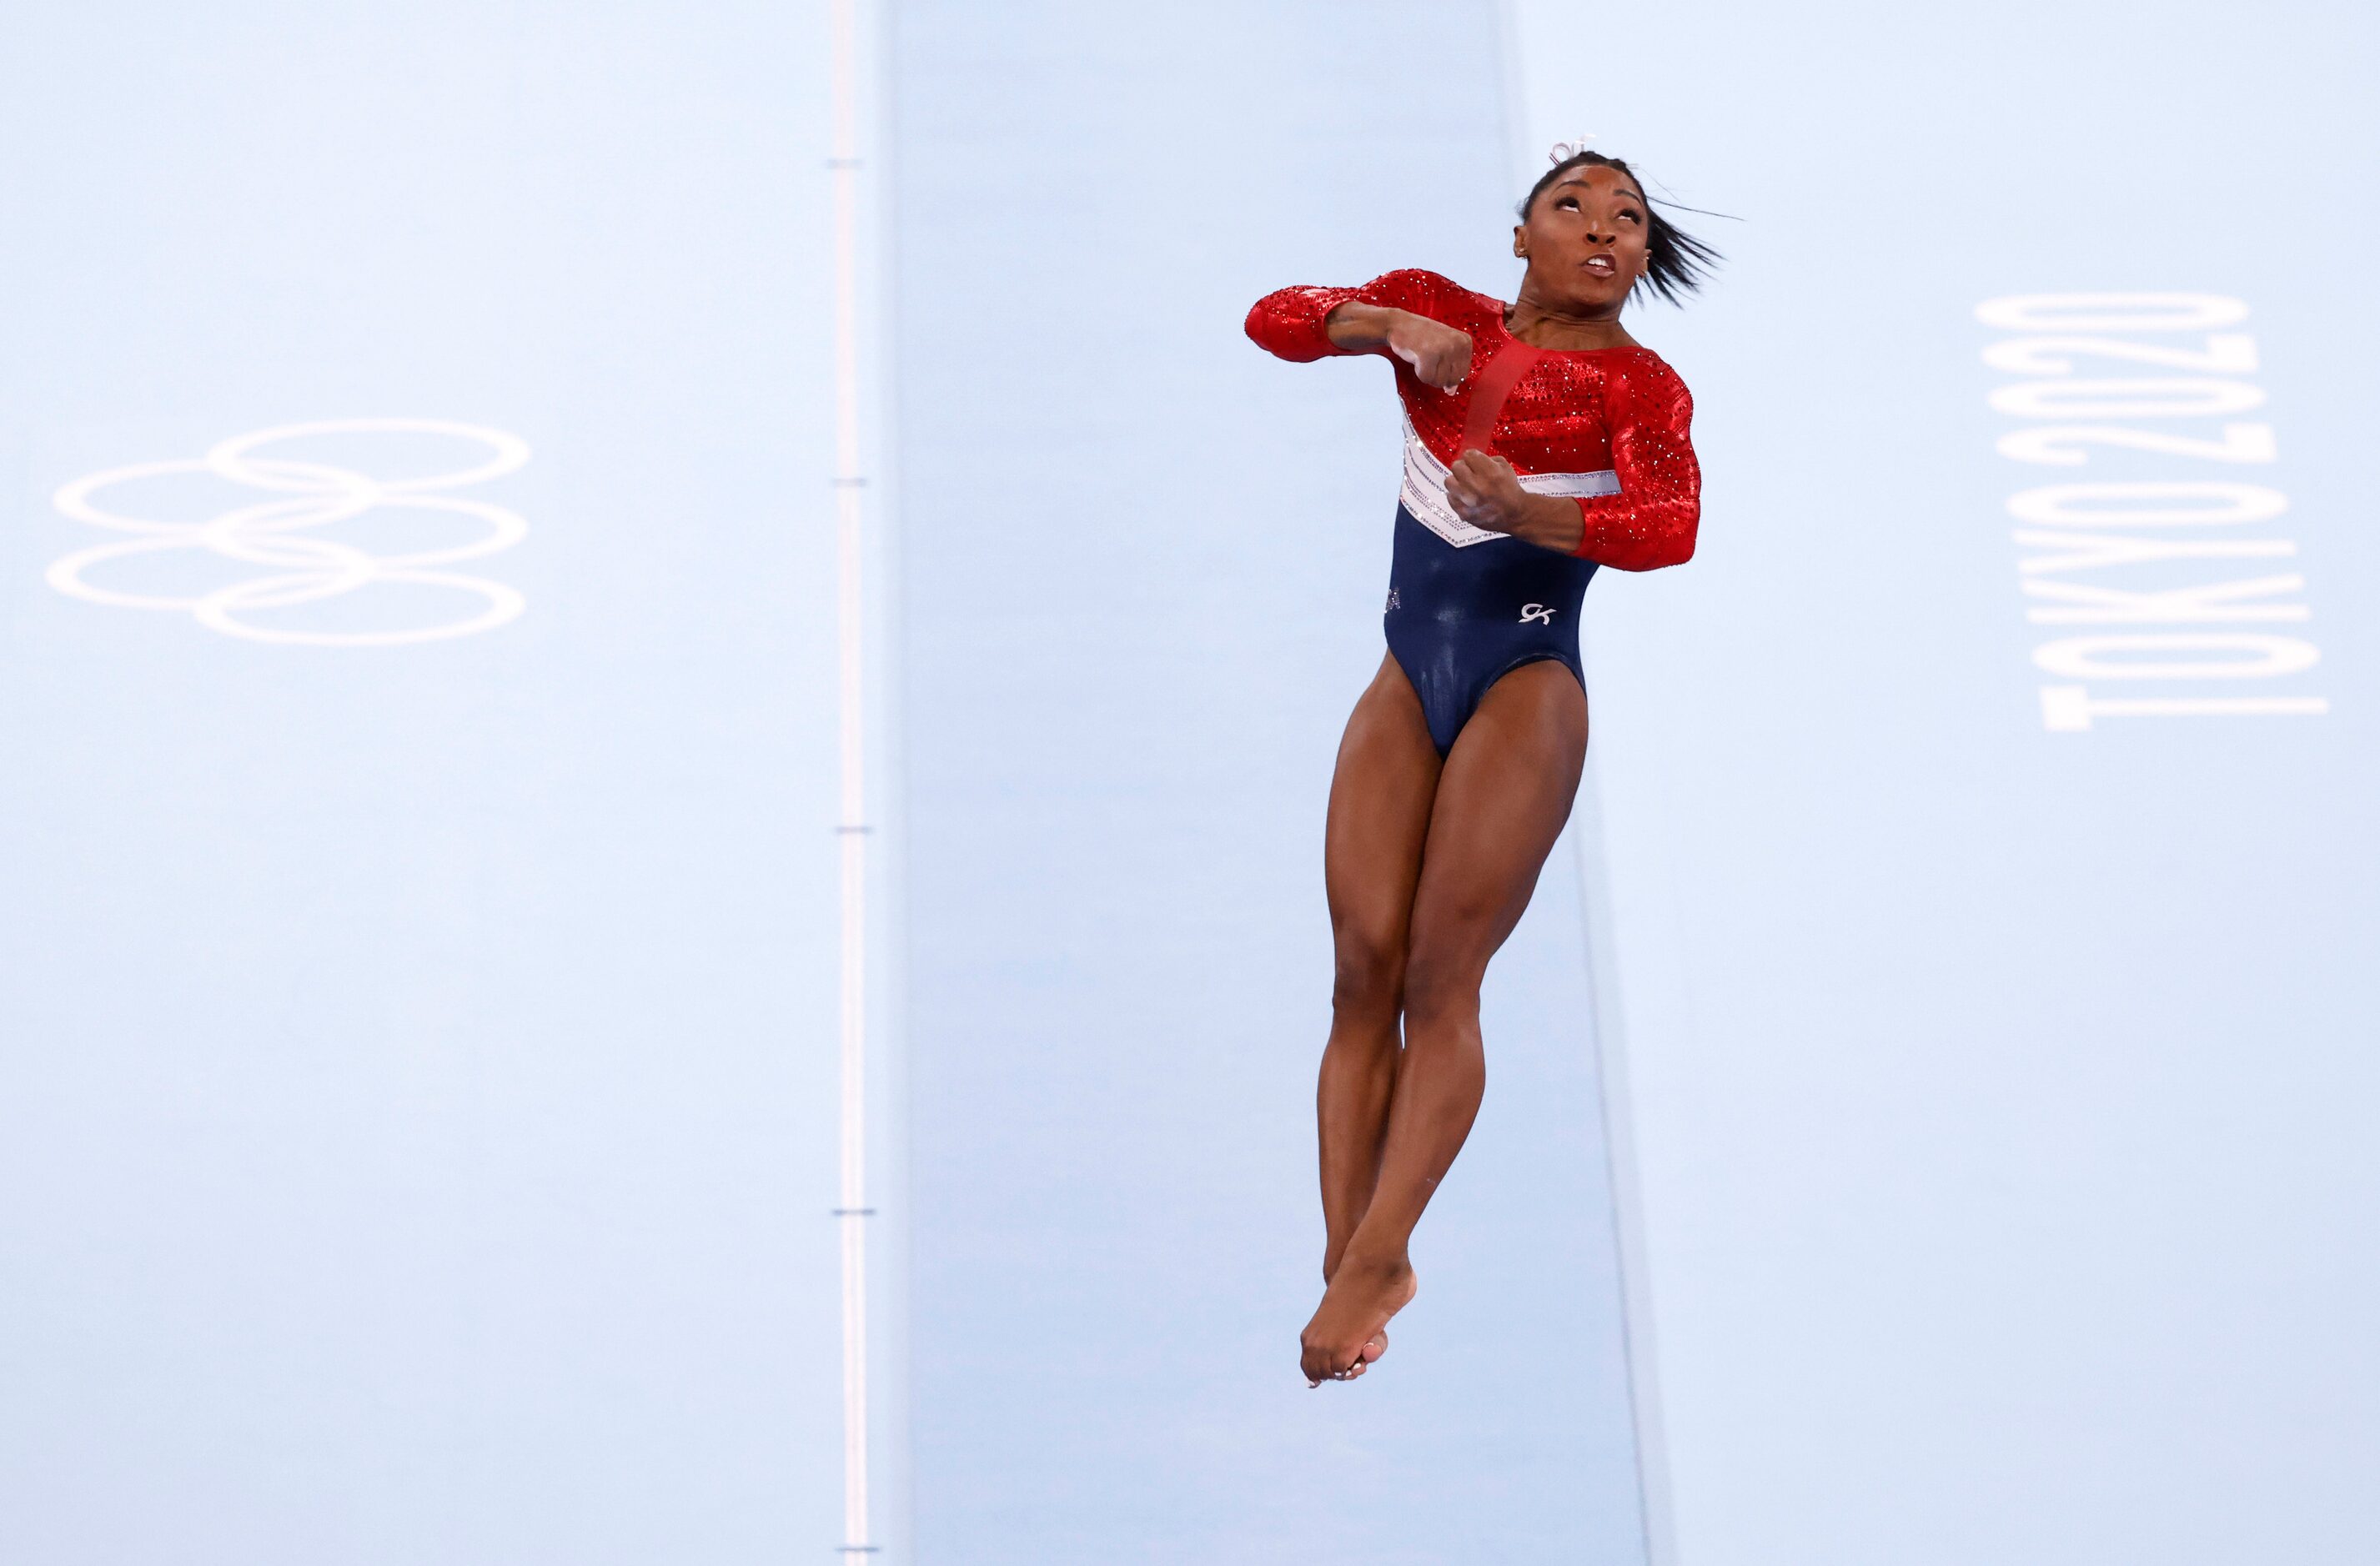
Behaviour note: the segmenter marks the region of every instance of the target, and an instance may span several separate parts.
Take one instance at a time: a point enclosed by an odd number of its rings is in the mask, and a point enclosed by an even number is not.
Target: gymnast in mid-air
[[[1257,345],[1293,362],[1355,353],[1389,357],[1405,414],[1404,467],[1385,613],[1386,656],[1354,710],[1338,754],[1327,814],[1325,880],[1335,949],[1333,1018],[1317,1089],[1326,1292],[1300,1340],[1308,1383],[1359,1378],[1387,1348],[1386,1323],[1415,1295],[1409,1236],[1467,1136],[1485,1090],[1478,994],[1488,961],[1516,926],[1574,799],[1589,734],[1577,625],[1585,587],[1599,564],[1642,572],[1687,561],[1695,546],[1701,476],[1689,437],[1692,399],[1676,372],[1623,330],[1621,311],[1639,286],[1671,301],[1698,285],[1714,252],[1656,212],[1626,163],[1580,147],[1556,146],[1553,164],[1521,203],[1512,246],[1526,266],[1512,305],[1420,270],[1393,271],[1360,287],[1288,287],[1257,301],[1245,325]]]

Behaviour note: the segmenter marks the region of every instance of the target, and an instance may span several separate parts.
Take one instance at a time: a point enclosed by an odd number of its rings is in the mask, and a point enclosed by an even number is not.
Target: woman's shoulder
[[[1473,315],[1493,313],[1500,320],[1503,303],[1469,289],[1439,273],[1418,268],[1406,268],[1385,273],[1364,286],[1363,295],[1368,302],[1403,309],[1442,320],[1451,313]]]
[[[1608,398],[1617,396],[1619,406],[1631,409],[1630,417],[1683,424],[1693,417],[1694,396],[1680,373],[1654,350],[1633,344],[1597,354]]]
[[[1650,387],[1672,388],[1682,393],[1686,390],[1682,376],[1655,350],[1632,341],[1629,345],[1602,351],[1603,370],[1607,375]]]

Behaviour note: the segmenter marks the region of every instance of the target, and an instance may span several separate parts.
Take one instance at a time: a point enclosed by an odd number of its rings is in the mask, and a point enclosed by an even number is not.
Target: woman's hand
[[[1453,391],[1469,372],[1474,343],[1468,334],[1414,312],[1348,300],[1333,309],[1325,319],[1325,330],[1333,346],[1349,352],[1372,352],[1384,348],[1413,368],[1417,379],[1442,391]]]
[[[1442,391],[1453,391],[1469,372],[1474,342],[1468,334],[1428,318],[1401,310],[1388,332],[1386,345],[1391,353],[1410,365],[1418,379]]]
[[[1513,469],[1503,459],[1467,449],[1450,469],[1445,486],[1450,503],[1460,518],[1474,527],[1511,536],[1563,553],[1574,552],[1585,535],[1584,516],[1575,503],[1558,497],[1536,495],[1523,489]]]

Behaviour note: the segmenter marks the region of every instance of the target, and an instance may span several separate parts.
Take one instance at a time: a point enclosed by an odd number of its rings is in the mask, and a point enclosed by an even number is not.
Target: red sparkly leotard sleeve
[[[1689,435],[1694,403],[1686,386],[1669,366],[1645,350],[1629,356],[1625,367],[1605,377],[1605,417],[1612,468],[1619,478],[1620,493],[1576,499],[1585,528],[1575,554],[1621,570],[1644,571],[1683,563],[1694,554],[1699,521],[1700,471]]]
[[[1298,363],[1352,352],[1330,343],[1324,322],[1336,306],[1353,301],[1400,310],[1460,325],[1450,307],[1477,297],[1442,276],[1421,270],[1410,269],[1389,273],[1359,287],[1293,286],[1268,294],[1250,310],[1245,328],[1251,340],[1276,356]]]

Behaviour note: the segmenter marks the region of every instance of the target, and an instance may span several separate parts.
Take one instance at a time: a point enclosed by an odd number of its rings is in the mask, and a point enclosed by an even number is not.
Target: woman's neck
[[[1638,346],[1621,324],[1616,310],[1607,316],[1551,306],[1533,297],[1524,282],[1519,297],[1505,315],[1505,326],[1510,334],[1531,346],[1559,351]]]

